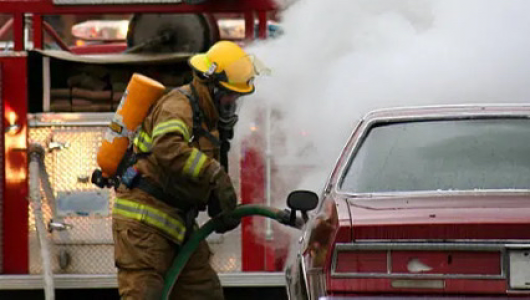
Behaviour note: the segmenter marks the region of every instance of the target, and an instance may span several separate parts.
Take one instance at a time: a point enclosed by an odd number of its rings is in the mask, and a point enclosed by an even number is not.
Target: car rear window
[[[431,191],[509,189],[530,189],[530,120],[522,119],[494,118],[496,119],[479,119],[401,122],[374,126],[370,129],[363,142],[346,169],[340,185],[341,190],[350,193],[404,192],[409,191]]]

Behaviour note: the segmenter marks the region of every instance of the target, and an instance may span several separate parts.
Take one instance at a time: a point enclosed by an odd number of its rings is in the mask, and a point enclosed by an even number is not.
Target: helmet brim
[[[191,67],[192,67],[197,71],[203,73],[207,71],[209,67],[208,63],[207,65],[208,59],[206,55],[207,54],[198,54],[193,56],[189,59],[189,63]]]
[[[242,94],[249,94],[253,93],[255,89],[254,85],[243,83],[239,84],[222,82],[220,81],[219,83],[222,87],[231,91],[236,92]]]

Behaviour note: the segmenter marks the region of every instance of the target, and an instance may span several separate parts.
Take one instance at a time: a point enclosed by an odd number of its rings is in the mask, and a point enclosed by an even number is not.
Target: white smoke
[[[238,137],[244,139],[249,133],[249,129],[265,111],[256,108],[267,104],[282,116],[272,118],[273,160],[279,171],[294,169],[283,165],[310,166],[312,171],[298,172],[291,188],[304,187],[319,191],[324,181],[354,125],[369,110],[386,107],[459,103],[524,102],[530,100],[530,18],[526,15],[530,8],[530,0],[337,0],[332,1],[312,0],[300,0],[290,6],[282,15],[283,36],[273,40],[261,41],[248,48],[272,69],[272,76],[257,78],[255,95],[246,98],[240,115],[243,119],[238,126]],[[278,205],[284,206],[284,197]]]

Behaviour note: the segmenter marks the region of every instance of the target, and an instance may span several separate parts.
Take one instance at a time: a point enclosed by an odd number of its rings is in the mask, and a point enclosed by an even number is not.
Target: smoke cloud
[[[262,124],[257,130],[266,131],[263,120],[266,104],[272,108],[271,128],[273,161],[280,175],[291,188],[308,188],[319,192],[325,180],[356,122],[367,112],[374,109],[399,106],[468,103],[508,103],[525,102],[530,99],[530,18],[526,15],[530,8],[530,0],[337,0],[332,1],[300,0],[290,6],[282,15],[282,26],[285,34],[278,38],[254,43],[248,50],[256,55],[272,69],[271,76],[258,78],[256,82],[257,90],[255,94],[244,99],[237,135],[241,140],[250,134],[250,128]],[[280,174],[285,170],[299,170],[305,166],[307,171],[291,174]]]

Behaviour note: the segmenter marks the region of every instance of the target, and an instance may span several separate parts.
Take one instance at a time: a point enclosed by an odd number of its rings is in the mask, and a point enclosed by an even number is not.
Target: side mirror
[[[301,190],[291,192],[288,196],[287,201],[287,206],[291,209],[291,213],[290,218],[291,222],[294,223],[296,219],[296,211],[301,211],[304,222],[308,222],[308,217],[307,212],[316,208],[318,204],[318,198],[317,194],[311,191]]]

